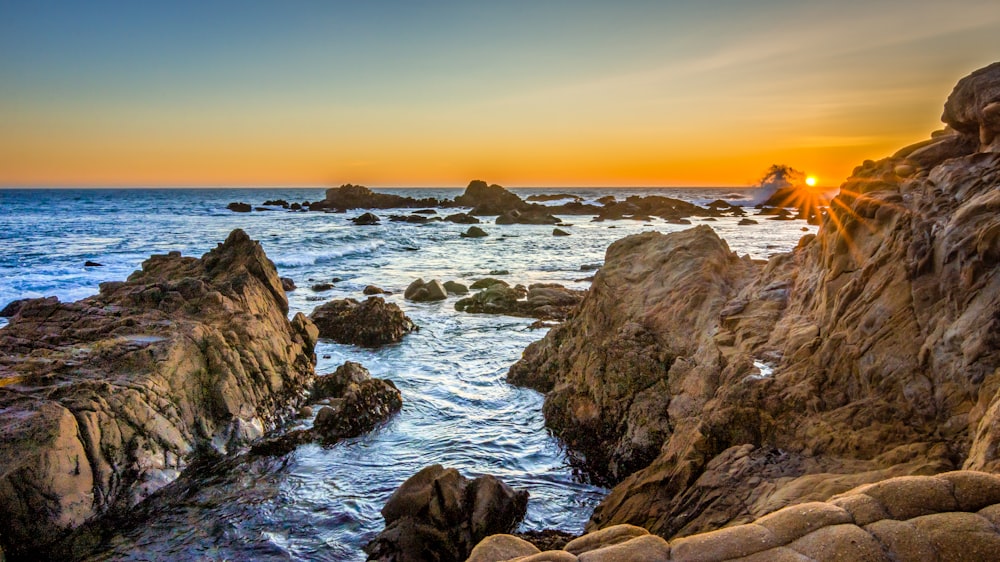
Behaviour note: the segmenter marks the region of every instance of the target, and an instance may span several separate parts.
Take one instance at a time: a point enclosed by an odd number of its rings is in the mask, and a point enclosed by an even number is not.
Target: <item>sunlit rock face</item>
[[[666,537],[682,536],[748,521],[793,503],[824,500],[855,486],[895,476],[936,473],[959,468],[998,471],[1000,435],[1000,155],[982,137],[1000,80],[996,64],[960,82],[944,114],[951,127],[884,160],[864,162],[844,184],[823,218],[819,235],[804,237],[796,250],[757,267],[707,246],[708,236],[683,231],[656,245],[638,236],[613,245],[590,293],[573,318],[528,349],[511,371],[511,380],[547,391],[546,416],[572,447],[605,462],[602,476],[622,477],[624,453],[639,450],[653,453],[646,466],[624,479],[595,511],[589,529],[630,522]],[[704,242],[682,268],[669,247],[690,245],[694,237]],[[713,276],[681,275],[678,271],[713,272]],[[575,435],[599,436],[581,446]],[[600,275],[628,267],[628,274]],[[607,343],[606,360],[595,351]]]
[[[152,256],[127,281],[102,284],[100,294],[72,304],[43,298],[24,303],[0,334],[0,500],[5,517],[0,518],[0,540],[9,557],[36,555],[68,531],[110,510],[127,509],[175,478],[197,452],[233,453],[275,426],[304,393],[313,376],[316,327],[301,313],[289,322],[287,300],[276,271],[259,244],[237,229],[222,244],[199,259],[172,254]]]

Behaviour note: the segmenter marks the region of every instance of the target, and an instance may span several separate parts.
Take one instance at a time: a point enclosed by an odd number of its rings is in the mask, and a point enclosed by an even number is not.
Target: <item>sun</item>
[[[817,182],[817,178],[813,176],[808,176],[805,181],[806,184],[811,187],[815,186]]]

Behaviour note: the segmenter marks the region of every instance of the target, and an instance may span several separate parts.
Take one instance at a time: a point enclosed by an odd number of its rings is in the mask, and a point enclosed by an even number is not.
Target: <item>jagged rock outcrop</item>
[[[697,353],[718,318],[718,310],[758,272],[761,265],[737,257],[709,226],[703,226],[669,235],[652,232],[628,237],[609,246],[604,264],[573,317],[525,350],[522,360],[512,367],[507,380],[548,393],[544,409],[547,423],[573,450],[583,454],[590,469],[602,480],[614,482],[651,462],[670,433],[668,375],[672,368],[694,370],[696,376],[720,363],[720,357]]]
[[[390,498],[381,511],[387,527],[365,548],[370,560],[385,562],[462,562],[466,559],[474,546],[488,535],[511,532],[526,514],[528,495],[527,491],[516,491],[491,475],[480,476],[470,481],[453,468],[446,469],[439,465],[433,465],[423,469],[403,483]]]
[[[592,532],[567,543],[562,551],[548,551],[536,560],[643,562],[676,560],[700,562],[798,560],[927,561],[991,561],[996,559],[1000,541],[1000,477],[979,472],[957,471],[930,477],[902,477],[860,487],[822,502],[812,502],[784,508],[747,524],[724,528],[667,542],[642,528],[623,524]],[[482,541],[473,550],[467,562],[501,562],[538,554],[539,550],[529,543],[510,535],[493,535]]]
[[[396,304],[386,302],[382,297],[371,296],[362,302],[349,298],[330,301],[316,308],[309,317],[319,330],[319,337],[332,339],[337,342],[357,345],[365,347],[375,347],[400,341],[407,334],[418,329]]]
[[[528,205],[518,196],[499,185],[493,184],[489,185],[485,182],[480,180],[473,180],[468,185],[463,194],[455,198],[455,205],[473,208],[469,215],[498,215],[511,210],[524,208]]]
[[[126,282],[102,283],[100,294],[71,304],[45,298],[24,302],[8,325],[0,331],[0,506],[0,543],[10,559],[45,555],[47,549],[73,529],[103,514],[126,510],[178,476],[199,449],[230,453],[243,447],[275,425],[301,397],[313,374],[316,327],[301,313],[289,323],[287,302],[278,274],[259,244],[237,229],[225,241],[200,259],[173,254],[152,256]]]
[[[328,189],[324,200],[312,203],[309,210],[337,209],[341,210],[361,208],[374,209],[435,207],[441,203],[435,198],[426,198],[418,199],[393,194],[377,193],[364,186],[346,184],[339,187]]]
[[[944,116],[952,128],[888,158],[859,166],[832,202],[817,236],[806,235],[794,252],[774,257],[762,268],[708,247],[712,237],[695,229],[667,236],[658,248],[646,233],[614,244],[592,290],[573,318],[527,349],[509,379],[547,391],[546,419],[568,442],[617,478],[649,463],[617,485],[595,511],[588,529],[630,522],[665,537],[678,537],[749,521],[796,502],[822,501],[856,486],[896,476],[937,473],[962,468],[997,472],[1000,462],[1000,155],[979,138],[988,120],[998,78],[995,65],[959,83]],[[699,240],[686,260],[671,259],[666,247]],[[609,276],[617,268],[633,268],[627,275]],[[706,279],[681,272],[714,272]]]

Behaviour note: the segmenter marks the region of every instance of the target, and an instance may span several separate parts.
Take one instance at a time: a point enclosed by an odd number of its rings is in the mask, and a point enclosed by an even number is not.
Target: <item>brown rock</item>
[[[421,560],[463,561],[468,558],[474,546],[488,536],[511,531],[525,515],[528,496],[527,492],[513,490],[492,476],[482,476],[470,481],[453,469],[446,469],[439,465],[432,465],[420,471],[401,485],[383,507],[382,514],[387,528],[365,547],[370,559],[390,561]]]
[[[623,524],[609,527],[584,535],[567,543],[562,549],[575,555],[579,555],[585,552],[599,548],[627,541],[633,538],[649,534],[646,529],[632,525]]]
[[[126,510],[179,475],[199,448],[228,453],[239,450],[276,425],[281,416],[294,414],[295,403],[313,374],[314,326],[301,314],[289,323],[287,301],[276,271],[259,244],[237,229],[222,244],[199,259],[174,254],[153,256],[124,283],[103,284],[100,294],[71,304],[42,299],[27,302],[0,334],[0,378],[21,380],[0,388],[0,502],[5,508],[0,534],[3,550],[13,558],[42,556],[55,540],[81,523],[113,510]]]
[[[368,347],[374,347],[400,341],[406,334],[418,329],[396,304],[385,302],[381,297],[373,296],[360,303],[353,299],[334,300],[317,307],[310,316],[318,328],[320,337],[331,339],[338,342]]]
[[[539,549],[529,542],[511,535],[497,534],[486,538],[476,545],[466,562],[499,562],[539,553]]]
[[[405,299],[417,302],[427,302],[447,299],[448,292],[442,283],[436,279],[426,282],[422,279],[417,279],[408,286],[404,293]]]
[[[668,562],[671,558],[671,547],[665,540],[657,535],[647,535],[636,537],[624,542],[585,552],[578,556],[579,562]]]

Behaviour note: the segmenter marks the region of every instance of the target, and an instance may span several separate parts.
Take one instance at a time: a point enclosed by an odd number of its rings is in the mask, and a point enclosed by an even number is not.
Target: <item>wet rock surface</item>
[[[416,326],[402,311],[397,305],[385,301],[382,297],[371,296],[362,302],[350,298],[330,301],[316,308],[309,317],[319,330],[319,337],[331,339],[338,342],[368,347],[374,347],[400,341],[406,334],[416,330]]]
[[[704,226],[666,236],[651,233],[629,237],[612,245],[587,297],[569,320],[528,348],[508,379],[546,392],[546,421],[599,477],[620,482],[594,512],[588,530],[624,523],[635,524],[663,537],[680,537],[752,521],[791,504],[825,500],[860,485],[899,476],[939,473],[960,468],[995,472],[1000,466],[1000,409],[997,391],[1000,381],[1000,219],[995,211],[1000,190],[1000,156],[979,138],[997,87],[995,65],[956,88],[945,114],[953,128],[884,160],[859,165],[832,202],[818,234],[804,237],[796,250],[760,264],[736,257]],[[844,530],[860,544],[870,544],[854,530]]]
[[[572,290],[557,284],[534,284],[526,288],[520,285],[512,287],[500,280],[488,279],[473,284],[472,289],[483,289],[472,296],[457,301],[455,305],[456,310],[471,313],[500,314],[549,320],[562,320],[568,317],[573,308],[582,301],[586,291]]]
[[[26,300],[0,334],[0,498],[5,512],[0,521],[0,542],[11,559],[42,556],[66,533],[109,512],[125,510],[176,478],[201,449],[223,455],[240,450],[293,411],[313,373],[316,327],[301,313],[289,322],[286,296],[276,271],[258,243],[236,229],[225,242],[199,259],[175,254],[151,256],[126,282],[103,283],[100,294],[71,304],[49,299]]]
[[[459,562],[466,560],[475,545],[487,536],[512,531],[526,514],[528,492],[514,490],[493,476],[485,475],[469,480],[454,469],[433,464],[412,476],[391,496],[381,511],[387,527],[365,548],[370,560],[384,562],[424,561]]]

